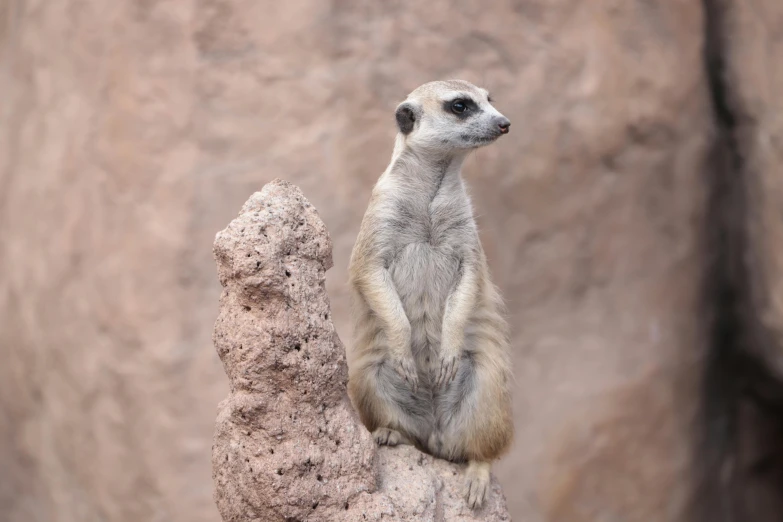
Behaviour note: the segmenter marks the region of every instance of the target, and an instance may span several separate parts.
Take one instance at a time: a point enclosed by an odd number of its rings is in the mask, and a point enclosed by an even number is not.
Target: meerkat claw
[[[436,386],[440,387],[444,386],[453,380],[456,375],[457,367],[458,369],[457,360],[457,356],[453,355],[445,357],[441,361],[441,365],[436,380]]]

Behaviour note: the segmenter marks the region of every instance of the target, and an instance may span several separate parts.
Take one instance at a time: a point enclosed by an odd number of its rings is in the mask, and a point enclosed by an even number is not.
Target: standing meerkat
[[[508,335],[501,296],[492,282],[461,172],[462,164],[470,151],[489,144],[509,131],[510,122],[490,104],[489,92],[462,80],[429,82],[417,88],[396,108],[397,134],[391,162],[375,186],[350,260],[349,277],[353,302],[354,341],[348,352],[349,396],[378,445],[412,444],[434,456],[457,462],[468,462],[465,497],[470,508],[481,507],[489,489],[491,462],[507,450],[513,435],[510,396],[511,372]]]

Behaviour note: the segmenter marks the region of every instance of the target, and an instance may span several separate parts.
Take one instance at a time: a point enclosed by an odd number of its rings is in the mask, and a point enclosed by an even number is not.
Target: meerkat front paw
[[[490,480],[490,464],[487,462],[482,462],[470,461],[466,472],[465,493],[465,498],[468,506],[472,509],[477,509],[482,506],[489,492]]]
[[[459,366],[458,363],[460,357],[459,353],[443,352],[439,357],[440,363],[435,369],[435,383],[436,387],[440,388],[452,381],[455,377]]]
[[[415,360],[411,354],[404,354],[402,355],[393,355],[392,358],[393,367],[397,372],[411,387],[414,393],[418,390],[418,374]]]

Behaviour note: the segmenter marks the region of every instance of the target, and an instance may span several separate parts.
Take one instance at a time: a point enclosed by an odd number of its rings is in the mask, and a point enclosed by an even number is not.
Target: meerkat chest
[[[396,206],[396,212],[391,220],[391,227],[394,232],[393,240],[396,244],[396,251],[399,252],[411,245],[418,245],[420,249],[438,254],[458,256],[459,252],[465,248],[471,248],[475,235],[475,223],[468,202],[456,197],[445,194],[442,196],[438,195],[430,201],[399,201]]]
[[[430,222],[432,235],[436,240],[447,241],[456,241],[464,244],[472,242],[476,227],[469,200],[464,194],[457,197],[451,197],[435,198],[429,206]]]
[[[421,303],[428,303],[429,316],[441,309],[449,292],[458,277],[459,267],[465,251],[472,248],[476,237],[473,216],[467,201],[446,193],[442,197],[436,196],[430,201],[423,202],[407,201],[403,207],[398,205],[399,213],[395,227],[395,254],[389,266],[392,277],[411,319],[418,313],[422,313]]]
[[[427,243],[410,243],[400,250],[389,268],[389,272],[411,325],[416,330],[420,327],[425,327],[428,320],[438,324],[448,295],[457,280],[461,261],[458,256],[441,248],[432,246]]]

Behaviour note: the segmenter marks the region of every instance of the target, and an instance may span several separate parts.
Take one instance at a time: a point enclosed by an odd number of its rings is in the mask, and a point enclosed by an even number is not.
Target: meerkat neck
[[[401,175],[410,180],[417,178],[423,181],[434,181],[439,186],[446,177],[458,177],[461,172],[462,165],[467,154],[462,152],[446,151],[435,149],[418,150],[406,145],[403,137],[398,134],[388,172],[393,175]]]

